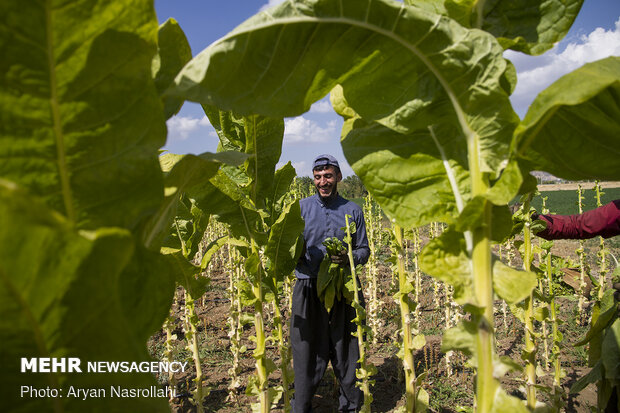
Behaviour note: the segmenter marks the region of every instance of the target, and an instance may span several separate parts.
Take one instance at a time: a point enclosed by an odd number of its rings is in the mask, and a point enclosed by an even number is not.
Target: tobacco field
[[[284,118],[298,116],[329,94],[332,107],[344,120],[340,141],[346,159],[369,193],[363,201],[372,257],[364,268],[354,268],[350,241],[355,225],[344,227],[349,264],[339,288],[354,304],[361,356],[357,373],[364,396],[362,411],[422,412],[427,411],[525,412],[588,411],[607,407],[620,383],[620,324],[611,282],[618,277],[619,239],[543,242],[533,234],[542,226],[531,214],[565,207],[538,194],[533,170],[578,182],[620,181],[620,58],[612,56],[587,64],[560,78],[537,96],[522,120],[509,102],[518,80],[514,65],[502,55],[508,49],[531,55],[541,55],[564,37],[580,10],[583,0],[454,1],[450,0],[290,0],[255,15],[203,50],[193,54],[182,28],[173,18],[159,25],[152,1],[37,0],[0,2],[0,280],[0,411],[14,412],[289,411],[293,379],[287,327],[294,268],[302,252],[300,198],[310,194],[290,162],[276,169],[282,153]],[[188,101],[199,103],[219,137],[218,151],[184,155],[160,152],[167,139],[166,122]],[[182,374],[20,371],[24,358],[94,361],[184,361],[191,367]],[[173,400],[160,397],[23,397],[23,386],[47,390],[168,387],[177,390]],[[317,411],[333,411],[334,382],[328,371],[319,391]],[[566,201],[580,205],[610,201],[601,190],[585,193],[580,189]],[[360,275],[366,308],[360,304],[355,274]]]

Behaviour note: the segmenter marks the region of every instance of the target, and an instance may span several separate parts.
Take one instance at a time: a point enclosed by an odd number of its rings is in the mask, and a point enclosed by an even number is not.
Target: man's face
[[[329,168],[318,171],[313,171],[314,177],[314,184],[319,194],[323,198],[327,198],[331,196],[336,193],[337,184],[342,178],[341,173],[337,172],[335,167],[329,166]]]

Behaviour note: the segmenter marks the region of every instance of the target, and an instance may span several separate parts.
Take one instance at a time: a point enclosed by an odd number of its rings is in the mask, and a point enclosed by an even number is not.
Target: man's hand
[[[614,297],[616,301],[620,301],[620,282],[615,282],[617,283],[613,283],[614,293]]]
[[[330,255],[330,260],[334,263],[341,265],[349,264],[348,263],[349,261],[348,256],[346,252],[341,252],[340,254],[336,255]]]

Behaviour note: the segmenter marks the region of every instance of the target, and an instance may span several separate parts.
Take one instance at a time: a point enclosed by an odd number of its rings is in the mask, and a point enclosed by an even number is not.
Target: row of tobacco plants
[[[498,357],[494,347],[493,296],[497,295],[513,306],[531,299],[538,280],[527,264],[519,271],[492,259],[491,246],[509,237],[513,226],[507,203],[517,195],[534,191],[528,172],[536,168],[567,179],[620,179],[618,162],[620,59],[612,57],[590,64],[566,76],[541,93],[521,121],[508,102],[517,80],[513,65],[502,56],[506,48],[537,55],[552,47],[568,30],[581,6],[581,0],[570,0],[553,8],[539,9],[535,0],[462,3],[427,1],[290,0],[255,16],[193,58],[183,32],[172,19],[159,27],[151,0],[103,4],[89,0],[58,5],[52,2],[5,2],[0,5],[1,24],[0,151],[0,284],[2,385],[2,411],[167,411],[166,399],[129,399],[21,398],[18,386],[61,388],[148,387],[156,383],[151,374],[19,373],[21,357],[78,357],[83,361],[147,361],[146,339],[167,322],[177,285],[184,288],[186,338],[197,365],[194,401],[199,409],[205,396],[196,338],[197,320],[193,304],[204,292],[206,279],[196,276],[207,269],[216,250],[226,247],[244,265],[237,285],[230,290],[253,309],[255,375],[247,387],[263,413],[288,392],[289,376],[280,389],[269,387],[269,375],[276,367],[266,352],[267,341],[280,343],[282,371],[288,371],[280,310],[283,289],[299,255],[299,236],[303,227],[298,202],[287,195],[295,172],[290,163],[275,171],[282,150],[283,117],[299,115],[329,92],[334,109],[345,118],[341,144],[348,161],[393,225],[402,315],[401,344],[407,385],[405,410],[418,411],[428,403],[409,356],[420,342],[410,327],[412,283],[401,257],[403,230],[441,221],[441,234],[419,252],[419,269],[448,284],[467,315],[444,335],[444,347],[468,354],[477,372],[475,405],[478,412],[533,410],[535,396],[525,404],[502,389],[497,376],[515,365]],[[217,152],[183,156],[158,153],[167,140],[165,123],[187,99],[201,103],[221,142]],[[199,245],[212,215],[226,228],[204,248]],[[605,325],[616,317],[602,296],[599,318]],[[264,326],[266,306],[275,312],[273,335],[268,337]],[[604,361],[592,378],[616,384]],[[525,228],[529,226],[527,207],[522,215]],[[587,138],[589,153],[579,150]]]
[[[532,236],[540,223],[528,221],[526,202],[514,215],[513,235],[494,247],[495,256],[509,266],[527,267],[537,274],[537,283],[529,297],[512,305],[496,298],[493,308],[499,356],[505,358],[507,353],[522,354],[522,359],[510,361],[511,373],[499,379],[509,387],[510,394],[519,394],[529,404],[552,411],[585,407],[584,402],[604,408],[614,384],[609,380],[601,380],[601,371],[613,365],[615,359],[609,327],[615,316],[615,304],[610,286],[612,270],[618,267],[612,257],[618,256],[617,245],[606,246],[604,240],[592,240],[587,243],[588,257],[577,241],[565,242],[552,253],[554,243]],[[438,223],[405,230],[386,220],[375,201],[368,195],[363,204],[371,255],[360,276],[365,289],[366,311],[358,314],[358,319],[366,318],[366,325],[358,325],[365,337],[358,376],[364,395],[364,411],[397,407],[403,411],[412,411],[410,394],[423,394],[417,399],[418,410],[471,409],[472,379],[471,365],[463,359],[468,350],[454,351],[451,346],[455,337],[447,333],[440,348],[436,340],[437,330],[453,328],[466,316],[462,306],[455,302],[455,289],[449,284],[431,278],[420,270],[421,249],[439,240],[446,227]],[[210,372],[202,378],[200,371],[171,378],[160,376],[159,382],[178,386],[180,396],[171,401],[173,407],[182,409],[199,400],[210,410],[243,409],[248,399],[255,398],[252,375],[249,379],[246,371],[251,359],[246,352],[256,347],[254,329],[242,327],[252,321],[253,304],[245,299],[243,289],[235,287],[245,278],[243,259],[231,245],[218,251],[215,268],[205,274],[215,282],[200,308],[201,350],[210,354],[199,362]],[[285,277],[277,292],[280,298],[267,304],[265,331],[273,345],[267,347],[267,354],[274,358],[280,373],[271,377],[272,406],[287,412],[292,391],[289,346],[282,337],[282,318],[288,325],[291,299],[290,277]],[[181,297],[175,305],[166,342],[166,353],[161,351],[162,333],[151,339],[150,344],[155,356],[162,359],[195,358],[192,331],[187,326],[187,308],[194,305]],[[212,221],[203,239],[202,252],[209,255],[214,241],[227,231],[224,225]],[[326,306],[331,306],[330,294],[348,295],[346,291],[330,292],[332,279],[323,285],[319,274],[319,292],[324,291]],[[576,395],[589,383],[597,383],[599,401]],[[585,264],[592,288],[583,292],[579,275],[581,263]],[[569,288],[564,282],[566,268],[577,268],[576,277]],[[290,194],[295,198],[309,195],[296,182]],[[384,361],[372,366],[383,357],[402,360],[393,370]],[[574,371],[584,371],[586,363],[594,369],[576,382]],[[198,397],[196,382],[202,382],[210,387]],[[227,299],[222,299],[220,291],[229,284]],[[318,409],[336,408],[324,400]],[[222,313],[227,315],[227,339],[224,324]],[[575,251],[566,251],[567,245],[577,245]],[[451,401],[445,389],[454,388]],[[332,383],[327,379],[324,384],[330,389]],[[429,342],[423,334],[431,334]],[[582,349],[589,342],[588,352]]]

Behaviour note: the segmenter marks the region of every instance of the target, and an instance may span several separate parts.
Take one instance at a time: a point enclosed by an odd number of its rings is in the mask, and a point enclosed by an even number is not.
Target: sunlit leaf
[[[515,144],[517,155],[529,162],[532,169],[544,170],[562,178],[578,180],[583,179],[601,179],[616,180],[620,179],[620,124],[620,101],[617,97],[620,93],[620,57],[609,57],[593,63],[589,63],[559,79],[537,96],[515,133]]]

